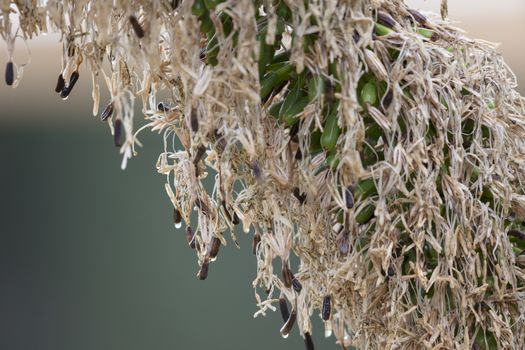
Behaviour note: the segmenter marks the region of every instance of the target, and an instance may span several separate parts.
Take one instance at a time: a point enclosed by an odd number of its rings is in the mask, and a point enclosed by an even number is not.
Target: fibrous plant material
[[[469,39],[446,20],[446,2],[441,6],[442,17],[422,15],[399,0],[311,1],[274,0],[96,1],[88,0],[2,1],[0,27],[8,45],[10,63],[16,35],[27,39],[44,32],[59,31],[64,44],[62,66],[56,91],[67,97],[78,77],[78,66],[84,61],[92,74],[94,114],[98,114],[100,81],[106,84],[112,101],[100,117],[107,121],[123,157],[123,168],[134,153],[138,135],[133,129],[134,99],[140,98],[147,124],[139,128],[163,133],[165,147],[158,160],[157,170],[167,176],[166,190],[174,205],[174,225],[185,222],[188,242],[198,255],[199,279],[205,279],[221,245],[228,244],[227,231],[236,246],[235,225],[240,223],[245,233],[254,235],[252,249],[257,259],[257,274],[253,283],[260,315],[277,305],[292,307],[280,331],[284,337],[296,323],[308,349],[313,349],[311,317],[317,313],[324,321],[326,335],[333,334],[343,348],[353,345],[361,349],[521,349],[525,341],[524,262],[525,178],[525,100],[516,92],[515,78],[491,43]],[[22,71],[6,72],[6,82],[17,83]],[[203,180],[214,174],[214,189],[205,189]],[[172,98],[160,106],[156,97],[167,92]],[[12,28],[12,16],[19,15],[19,28]],[[190,215],[195,207],[198,217],[190,222]]]

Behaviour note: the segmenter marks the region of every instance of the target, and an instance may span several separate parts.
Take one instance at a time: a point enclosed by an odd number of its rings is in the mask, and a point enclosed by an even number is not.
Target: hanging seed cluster
[[[327,336],[333,334],[343,349],[351,345],[366,349],[522,349],[524,341],[525,236],[522,232],[525,218],[525,100],[516,91],[515,78],[491,43],[467,38],[446,20],[447,7],[444,1],[441,18],[423,16],[399,0],[311,1],[276,0],[92,1],[85,0],[0,1],[0,27],[10,52],[4,80],[15,87],[21,74],[12,51],[17,37],[28,39],[45,32],[59,31],[64,46],[56,92],[67,99],[78,79],[92,79],[95,116],[102,102],[101,120],[109,124],[125,164],[140,144],[136,130],[148,128],[163,135],[165,145],[157,164],[158,172],[167,176],[166,190],[174,205],[174,226],[186,225],[186,241],[198,254],[198,278],[206,279],[220,253],[220,247],[230,241],[237,245],[235,224],[252,236],[258,271],[253,283],[259,315],[279,305],[284,320],[279,329],[284,338],[297,326],[308,350],[314,348],[311,318],[322,318]],[[135,97],[141,100],[146,124],[137,126],[133,119]],[[100,84],[110,92],[110,101],[100,101]],[[85,63],[91,76],[79,76],[80,63]],[[213,178],[214,189],[203,187],[203,180]],[[14,28],[12,17],[19,15],[19,28]]]

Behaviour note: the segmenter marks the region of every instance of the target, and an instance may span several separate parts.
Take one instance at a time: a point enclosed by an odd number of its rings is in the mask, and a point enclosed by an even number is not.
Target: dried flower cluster
[[[158,171],[167,176],[166,189],[174,205],[173,221],[178,228],[185,222],[188,243],[196,251],[200,267],[197,277],[205,279],[229,232],[236,245],[235,225],[240,224],[253,239],[258,266],[254,287],[260,314],[279,305],[284,321],[280,332],[285,338],[296,323],[308,349],[313,349],[311,318],[317,311],[324,322],[326,335],[333,334],[343,349],[351,345],[363,349],[523,349],[524,339],[525,234],[521,233],[525,214],[525,100],[516,91],[515,78],[491,43],[468,39],[446,20],[446,1],[442,6],[442,18],[428,18],[406,6],[402,0],[260,0],[108,1],[78,0],[18,1],[0,0],[0,28],[10,50],[5,82],[15,87],[22,73],[12,56],[16,35],[26,39],[52,30],[62,33],[63,61],[56,91],[66,99],[79,77],[78,68],[83,61],[92,73],[94,114],[98,116],[101,80],[112,95],[99,117],[109,125],[123,157],[123,168],[139,143],[133,122],[134,98],[141,98],[147,124],[142,127],[163,133],[165,147],[158,160]],[[215,181],[211,193],[201,182],[211,176]],[[19,15],[19,28],[12,28],[12,16]],[[194,207],[198,218],[189,221]]]

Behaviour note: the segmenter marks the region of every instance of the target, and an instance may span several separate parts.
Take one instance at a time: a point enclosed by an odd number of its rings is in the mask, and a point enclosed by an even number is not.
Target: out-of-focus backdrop
[[[255,301],[251,284],[257,266],[248,247],[252,242],[241,234],[241,251],[230,245],[221,249],[220,258],[211,266],[208,280],[201,282],[195,277],[198,267],[193,252],[187,248],[182,230],[175,230],[171,222],[171,206],[163,190],[164,178],[155,172],[156,157],[162,146],[159,136],[146,131],[141,138],[145,146],[130,163],[126,171],[120,171],[120,157],[114,147],[107,127],[92,116],[91,83],[85,70],[68,101],[61,101],[53,90],[60,67],[58,37],[50,35],[29,42],[32,60],[19,87],[11,89],[0,83],[0,349],[106,350],[179,349],[302,349],[303,345],[296,329],[286,341],[278,333],[281,322],[278,312],[254,319]],[[470,36],[501,43],[500,50],[517,76],[521,92],[525,94],[525,40],[525,0],[449,0],[450,15]],[[318,349],[336,349],[332,339],[324,340],[320,323],[315,323],[314,338]],[[439,11],[439,0],[414,1],[411,6],[422,10]],[[21,44],[14,58],[21,64],[27,56]],[[5,67],[5,54],[0,60],[0,67]],[[0,52],[6,52],[5,43],[1,42]]]

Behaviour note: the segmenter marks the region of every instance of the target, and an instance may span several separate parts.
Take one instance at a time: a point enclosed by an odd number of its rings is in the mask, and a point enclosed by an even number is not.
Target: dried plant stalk
[[[407,7],[402,0],[310,1],[275,0],[103,1],[82,0],[4,1],[0,1],[0,28],[8,46],[10,63],[17,34],[26,39],[53,30],[62,34],[63,56],[56,91],[66,99],[78,78],[78,67],[83,61],[91,71],[96,115],[101,79],[112,96],[100,118],[108,122],[123,158],[123,168],[133,155],[138,133],[133,131],[134,99],[141,99],[147,127],[164,135],[164,149],[158,160],[157,171],[167,176],[166,190],[174,206],[174,225],[186,222],[186,238],[199,257],[199,279],[205,279],[221,245],[227,244],[226,231],[236,245],[234,226],[241,223],[245,233],[254,235],[253,251],[259,264],[253,284],[261,314],[277,303],[293,307],[281,332],[285,336],[296,323],[308,349],[313,349],[311,317],[317,309],[325,322],[326,334],[335,334],[338,344],[366,349],[521,349],[525,343],[524,261],[525,179],[525,100],[517,93],[515,78],[491,43],[467,38],[446,20],[447,3],[442,1],[442,17],[426,16]],[[6,70],[6,82],[14,87],[22,74],[12,62]],[[216,174],[214,188],[209,193],[201,182],[212,174]],[[159,94],[168,92],[172,100],[156,101]],[[189,222],[193,207],[198,209],[197,221]],[[19,15],[19,28],[13,29],[12,16]],[[274,270],[275,259],[282,263],[282,271]],[[298,257],[299,266],[292,266],[292,256]]]

